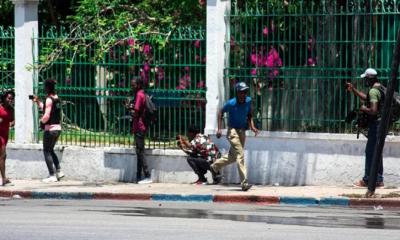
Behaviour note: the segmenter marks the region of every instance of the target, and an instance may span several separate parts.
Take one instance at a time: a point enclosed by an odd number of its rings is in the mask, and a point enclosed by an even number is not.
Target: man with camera
[[[44,90],[46,94],[46,99],[44,103],[40,101],[39,97],[31,95],[29,99],[36,103],[38,106],[44,113],[40,120],[41,128],[44,130],[43,135],[43,151],[46,164],[48,169],[49,176],[41,181],[47,183],[56,182],[65,176],[61,169],[60,162],[57,156],[54,151],[54,147],[58,140],[62,130],[61,123],[61,101],[59,97],[56,92],[56,80],[51,79],[47,79],[44,83]]]
[[[132,116],[132,131],[134,135],[136,153],[137,157],[137,172],[136,177],[137,183],[142,184],[147,184],[152,183],[151,175],[148,169],[147,161],[144,156],[145,140],[145,136],[147,129],[147,127],[144,121],[145,107],[146,98],[145,96],[145,92],[143,88],[143,80],[139,78],[132,78],[131,81],[131,90],[134,96],[133,101],[127,102],[126,106]],[[142,171],[145,177],[142,179]]]
[[[353,94],[361,99],[364,103],[359,110],[364,113],[368,115],[368,133],[367,138],[368,138],[365,151],[365,166],[364,177],[360,180],[354,183],[354,186],[359,187],[368,187],[368,179],[370,172],[376,141],[377,143],[377,137],[378,127],[380,123],[381,117],[381,104],[382,106],[384,95],[380,92],[379,88],[381,84],[377,77],[377,71],[372,68],[368,68],[364,73],[359,76],[365,80],[365,86],[369,89],[367,94],[357,89],[350,83],[346,83],[348,91],[353,92]],[[383,161],[382,154],[379,158],[380,165],[379,166],[376,187],[384,187],[383,178]]]
[[[204,176],[209,169],[211,172],[210,166],[216,159],[220,157],[220,153],[217,147],[211,140],[208,136],[200,133],[200,129],[195,126],[190,126],[188,130],[188,139],[180,135],[176,137],[177,141],[177,145],[188,155],[187,161],[190,166],[198,177],[194,184],[207,184],[208,182],[207,178]],[[213,183],[216,184],[219,182],[219,175],[211,173],[213,174]]]

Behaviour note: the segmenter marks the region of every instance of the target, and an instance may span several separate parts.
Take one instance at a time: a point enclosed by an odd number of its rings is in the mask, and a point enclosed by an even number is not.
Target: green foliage
[[[205,5],[196,0],[171,0],[167,1],[161,0],[80,0],[76,8],[74,15],[69,16],[63,25],[68,26],[66,32],[68,32],[56,46],[49,46],[41,51],[41,58],[43,65],[39,68],[46,67],[58,59],[63,59],[72,63],[74,59],[67,60],[63,58],[63,52],[74,52],[73,57],[84,56],[88,55],[87,49],[91,49],[95,52],[90,53],[93,62],[102,62],[113,47],[120,45],[130,39],[135,41],[134,48],[137,48],[146,42],[150,41],[160,48],[164,47],[173,33],[179,28],[189,27],[205,27],[205,18],[206,12]],[[53,48],[51,52],[47,51]]]
[[[112,34],[128,32],[133,35],[152,32],[164,34],[167,36],[169,31],[174,29],[178,26],[182,27],[189,26],[205,26],[205,7],[200,5],[198,0],[171,0],[167,1],[163,0],[144,0],[140,1],[134,0],[82,0],[76,10],[76,14],[68,18],[68,23],[85,30],[100,38]]]

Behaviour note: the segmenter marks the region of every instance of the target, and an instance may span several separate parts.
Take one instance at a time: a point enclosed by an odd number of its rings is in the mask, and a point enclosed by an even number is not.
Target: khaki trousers
[[[245,130],[241,129],[229,128],[227,134],[227,138],[231,146],[230,145],[229,153],[218,159],[210,166],[217,172],[218,172],[225,166],[235,162],[237,163],[239,175],[241,181],[241,185],[247,184],[247,170],[245,165],[244,156],[245,134]]]

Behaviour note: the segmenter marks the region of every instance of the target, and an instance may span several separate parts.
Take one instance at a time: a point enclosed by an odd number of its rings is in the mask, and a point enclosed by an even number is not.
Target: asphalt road
[[[35,200],[13,199],[0,199],[0,240],[18,240],[25,239],[29,240],[72,239],[76,240],[107,239],[115,239],[119,240],[130,239],[190,240],[203,239],[211,240],[254,239],[294,239],[299,240],[328,239],[355,239],[370,240],[399,239],[400,233],[400,209],[365,209],[306,207],[276,206],[266,206],[243,204],[192,203],[178,202],[159,202],[82,200]]]

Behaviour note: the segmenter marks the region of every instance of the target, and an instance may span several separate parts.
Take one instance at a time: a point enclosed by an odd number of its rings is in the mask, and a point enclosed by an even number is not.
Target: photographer
[[[39,99],[38,96],[30,96],[30,98],[33,102],[37,103],[38,107],[44,111],[44,114],[40,120],[40,122],[44,129],[43,142],[43,149],[45,161],[48,169],[49,176],[41,181],[46,182],[44,183],[56,182],[63,178],[64,174],[61,170],[59,160],[57,156],[54,151],[55,145],[61,133],[61,103],[60,99],[56,93],[55,87],[56,85],[56,80],[49,79],[44,82],[44,90],[47,95],[44,105]]]
[[[380,123],[381,117],[380,109],[384,98],[378,88],[379,88],[381,84],[378,79],[376,70],[372,68],[368,68],[364,73],[359,76],[365,80],[365,84],[368,89],[368,93],[366,94],[355,88],[351,83],[347,83],[347,90],[351,92],[356,96],[366,103],[362,105],[359,110],[364,113],[368,114],[368,133],[367,138],[368,138],[365,151],[365,166],[364,177],[360,180],[354,183],[354,186],[359,187],[368,187],[368,179],[370,172],[375,146],[377,139],[377,135],[378,127]],[[376,187],[384,187],[383,178],[383,169],[382,154],[379,158],[380,162]]]
[[[148,184],[152,183],[151,175],[148,166],[147,161],[144,155],[145,143],[145,136],[147,131],[147,127],[145,123],[144,115],[146,110],[145,108],[146,102],[146,97],[145,92],[143,88],[143,80],[139,78],[132,78],[131,81],[131,90],[133,94],[134,100],[127,103],[126,106],[132,116],[132,131],[134,136],[135,144],[135,149],[137,157],[137,165],[136,180],[138,184]],[[144,178],[141,177],[143,172]]]
[[[188,130],[188,139],[180,135],[177,135],[178,145],[183,151],[189,155],[187,161],[190,166],[198,177],[198,180],[193,183],[196,184],[207,184],[208,182],[206,177],[204,176],[210,168],[210,165],[214,162],[216,158],[220,157],[219,151],[217,147],[210,139],[207,135],[201,134],[199,128],[194,126],[190,126]],[[220,180],[217,176],[213,174],[213,183],[217,184]]]

